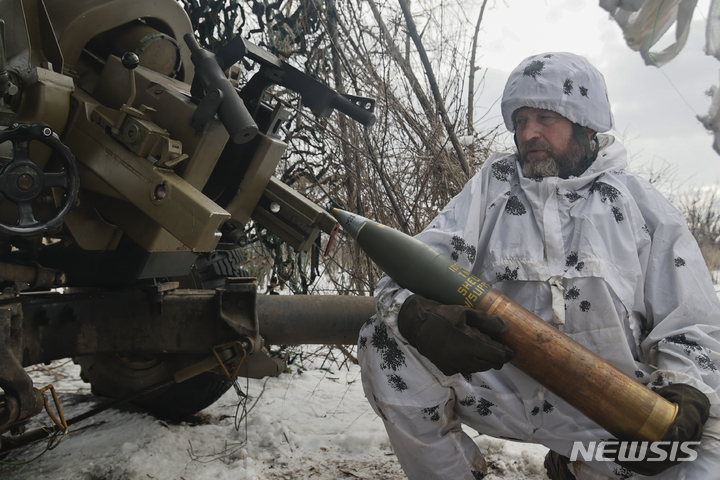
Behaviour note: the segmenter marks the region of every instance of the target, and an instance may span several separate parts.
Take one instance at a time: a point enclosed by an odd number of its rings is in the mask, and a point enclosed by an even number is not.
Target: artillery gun
[[[189,18],[176,0],[0,0],[0,349],[0,432],[19,433],[28,420],[41,411],[46,400],[23,368],[67,357],[75,358],[95,395],[133,400],[161,416],[180,418],[208,406],[228,389],[235,374],[256,378],[280,373],[280,364],[265,353],[264,344],[354,344],[360,324],[374,312],[371,297],[258,295],[256,281],[239,267],[237,249],[247,223],[254,221],[299,251],[309,250],[321,232],[331,233],[337,222],[328,213],[271,175],[287,147],[278,134],[289,114],[280,104],[270,105],[261,100],[268,85],[276,84],[301,94],[304,105],[326,117],[336,109],[369,127],[374,121],[372,99],[339,94],[257,46],[237,37],[216,54],[203,50],[194,39]],[[261,67],[245,84],[234,80],[242,59]]]

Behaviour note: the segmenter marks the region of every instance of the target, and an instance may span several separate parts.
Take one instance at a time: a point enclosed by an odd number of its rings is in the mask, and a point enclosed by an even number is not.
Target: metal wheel
[[[175,372],[203,359],[203,357],[180,355],[150,356],[107,354],[76,357],[75,362],[81,366],[81,378],[91,384],[93,395],[116,399],[126,398],[133,393],[171,378]],[[233,385],[217,373],[206,372],[181,383],[172,385],[148,398],[142,398],[131,401],[158,417],[179,421],[205,408],[215,402]]]
[[[81,373],[83,380],[91,384],[94,395],[117,399],[124,398],[144,388],[169,379],[175,372],[204,359],[200,357],[185,355],[155,355],[151,356],[133,355],[102,354],[74,358],[75,362],[82,367]],[[149,398],[131,401],[157,416],[174,420],[181,420],[209,406],[222,396],[233,385],[224,377],[211,372],[206,372],[179,384],[173,385]],[[249,275],[241,268],[242,256],[239,249],[214,252],[200,256],[193,267],[191,273],[180,280],[184,287],[199,289],[213,289],[224,285],[226,277],[245,277]]]

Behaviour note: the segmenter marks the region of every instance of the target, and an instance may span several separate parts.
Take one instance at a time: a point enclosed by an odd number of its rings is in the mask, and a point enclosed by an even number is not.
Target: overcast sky
[[[491,108],[492,103],[499,99],[507,77],[513,68],[530,55],[551,51],[568,51],[585,56],[604,74],[614,115],[616,136],[622,137],[633,159],[630,167],[637,170],[651,163],[658,168],[667,162],[672,168],[675,186],[698,186],[720,183],[720,157],[712,148],[712,137],[696,118],[696,114],[706,115],[711,100],[705,93],[713,84],[717,85],[720,62],[704,54],[705,26],[710,0],[699,0],[688,42],[680,55],[660,69],[645,66],[640,54],[630,49],[625,42],[620,28],[598,4],[598,0],[528,0],[508,2],[499,0],[488,2],[484,17],[479,50],[483,54],[477,65],[488,69],[484,90],[478,106],[490,110],[488,117],[491,123],[496,124],[501,121],[499,102]],[[671,43],[675,31],[674,26],[667,34],[660,50]]]

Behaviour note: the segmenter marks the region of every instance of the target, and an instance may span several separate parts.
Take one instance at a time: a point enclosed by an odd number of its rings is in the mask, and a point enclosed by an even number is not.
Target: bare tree
[[[454,127],[450,122],[445,106],[445,101],[441,94],[433,69],[422,41],[417,31],[413,17],[407,2],[404,0],[398,0],[403,12],[409,33],[416,47],[426,73],[436,104],[437,111],[444,126],[456,151],[458,161],[466,175],[470,178],[470,172],[464,151],[457,137]]]
[[[698,243],[708,268],[712,275],[715,283],[720,282],[720,197],[716,189],[704,188],[697,188],[686,191],[674,200],[684,215],[689,229]]]

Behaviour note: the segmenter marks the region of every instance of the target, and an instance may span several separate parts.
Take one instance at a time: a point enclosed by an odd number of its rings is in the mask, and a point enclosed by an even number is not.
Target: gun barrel
[[[338,93],[333,100],[332,105],[334,108],[350,117],[367,127],[371,127],[375,124],[376,120],[374,113],[363,107],[355,103],[346,97]]]
[[[260,332],[267,344],[278,345],[324,344],[357,345],[359,329],[376,311],[373,297],[366,296],[334,295],[257,295],[257,312]]]
[[[514,365],[621,440],[646,441],[660,441],[675,417],[677,407],[548,324],[544,321],[425,244],[399,231],[339,209],[331,211],[343,228],[381,269],[401,286],[421,295],[445,304],[464,305],[498,315],[508,324],[508,330],[498,340],[515,350]]]

